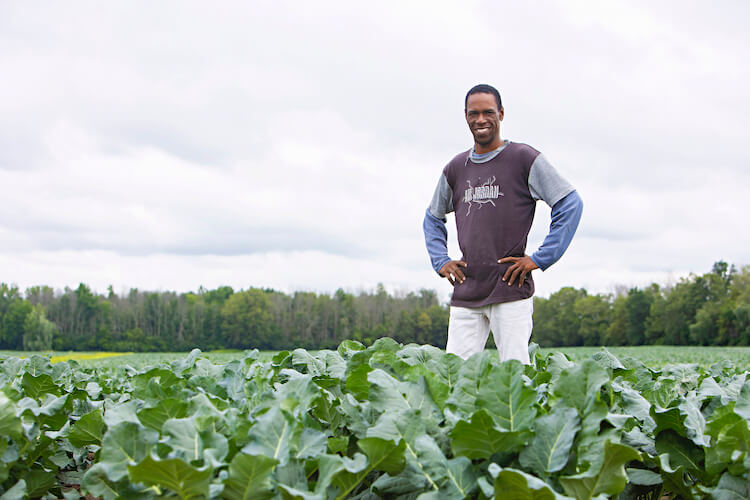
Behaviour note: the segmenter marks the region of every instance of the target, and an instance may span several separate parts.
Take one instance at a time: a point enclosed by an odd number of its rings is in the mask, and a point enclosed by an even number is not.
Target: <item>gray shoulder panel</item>
[[[539,154],[534,161],[530,169],[528,181],[529,189],[534,199],[544,201],[551,207],[571,192],[574,191],[574,187],[558,173],[542,154]]]
[[[429,208],[431,214],[438,219],[445,221],[446,219],[445,215],[454,211],[452,198],[453,196],[453,192],[443,172],[441,175],[433,195]]]

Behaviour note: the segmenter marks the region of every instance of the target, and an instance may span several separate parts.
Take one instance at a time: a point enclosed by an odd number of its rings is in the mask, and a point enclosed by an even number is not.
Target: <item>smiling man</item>
[[[534,286],[531,271],[537,269],[546,270],[559,259],[568,247],[577,228],[582,212],[582,200],[571,184],[561,177],[544,156],[530,146],[501,138],[500,125],[505,115],[499,92],[493,86],[481,84],[470,89],[465,98],[465,118],[474,139],[474,147],[454,157],[443,170],[423,223],[426,244],[433,268],[454,286],[451,302],[447,350],[465,359],[484,349],[491,330],[502,361],[513,358],[529,364],[528,343],[531,336]],[[526,244],[538,199],[546,202],[552,208],[552,220],[549,232],[539,249],[530,256],[526,255]],[[451,260],[447,251],[446,213],[455,212],[458,240],[462,255],[461,260]]]

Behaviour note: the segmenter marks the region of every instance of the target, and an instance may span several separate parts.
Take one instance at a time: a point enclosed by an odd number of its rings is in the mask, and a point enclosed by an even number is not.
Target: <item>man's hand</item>
[[[524,256],[522,257],[506,257],[498,260],[498,263],[513,263],[506,271],[502,279],[504,281],[506,281],[509,286],[512,286],[518,277],[518,286],[521,287],[527,274],[538,267],[529,256]]]
[[[450,261],[445,264],[440,270],[440,274],[448,279],[451,284],[455,286],[455,282],[463,283],[466,279],[461,267],[466,268],[468,263],[460,260],[458,261]]]

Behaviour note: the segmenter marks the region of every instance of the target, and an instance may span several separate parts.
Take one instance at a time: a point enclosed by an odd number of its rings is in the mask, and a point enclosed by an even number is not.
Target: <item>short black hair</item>
[[[502,108],[502,104],[501,97],[497,89],[487,84],[478,84],[470,89],[466,95],[465,100],[465,111],[467,106],[469,96],[473,94],[482,93],[486,93],[494,95],[497,104],[498,110]]]

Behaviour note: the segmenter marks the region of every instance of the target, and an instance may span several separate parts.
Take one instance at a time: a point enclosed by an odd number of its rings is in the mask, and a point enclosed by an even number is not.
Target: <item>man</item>
[[[434,269],[454,286],[451,303],[447,345],[446,350],[465,359],[484,349],[491,329],[501,360],[514,359],[529,364],[528,343],[531,336],[534,286],[531,271],[537,269],[546,270],[560,258],[569,245],[580,220],[583,203],[575,189],[557,173],[544,156],[530,146],[501,138],[500,124],[505,115],[500,95],[492,86],[481,84],[470,89],[465,98],[465,118],[474,139],[473,148],[454,157],[443,170],[423,223],[426,245]],[[552,220],[549,233],[538,250],[529,257],[525,253],[527,237],[532,224],[537,200],[544,200],[552,208]],[[447,251],[446,214],[454,211],[459,245],[463,255],[460,260],[451,260]]]

